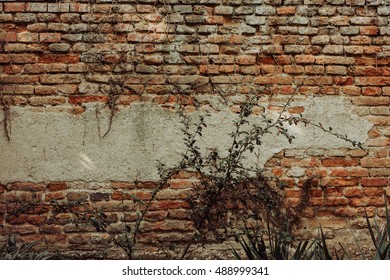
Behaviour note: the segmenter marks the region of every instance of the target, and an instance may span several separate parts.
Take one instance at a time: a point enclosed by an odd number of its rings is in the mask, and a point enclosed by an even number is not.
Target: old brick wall
[[[149,104],[162,110],[145,118],[151,120],[172,112],[179,101],[187,112],[215,110],[212,100],[223,94],[227,100],[225,106],[234,114],[246,95],[262,92],[264,103],[256,108],[258,114],[265,111],[278,112],[292,93],[297,103],[289,109],[291,113],[305,113],[308,100],[316,99],[319,108],[328,108],[311,115],[348,131],[350,137],[363,142],[364,151],[345,143],[332,146],[333,137],[316,134],[308,141],[281,148],[264,158],[266,169],[287,183],[286,194],[292,204],[300,201],[304,179],[315,177],[319,182],[310,192],[310,204],[302,215],[302,227],[312,232],[321,224],[331,237],[349,243],[351,228],[358,238],[365,238],[364,208],[372,218],[375,214],[383,218],[383,191],[390,195],[390,2],[386,0],[115,0],[12,1],[0,0],[0,80],[2,132],[0,146],[0,231],[2,240],[15,233],[22,242],[45,241],[50,250],[89,252],[103,250],[108,239],[107,234],[96,231],[94,226],[76,224],[72,213],[57,210],[59,204],[74,203],[75,212],[86,213],[102,210],[113,227],[121,227],[124,221],[133,222],[137,219],[135,208],[139,207],[134,198],[147,201],[156,186],[156,177],[137,173],[145,164],[142,152],[138,158],[128,161],[109,156],[119,147],[106,142],[121,134],[121,126],[115,124],[117,113],[135,110],[134,120],[141,116],[136,104]],[[169,182],[169,187],[160,192],[146,216],[139,243],[154,248],[160,243],[185,244],[193,234],[185,194],[195,180],[190,174],[184,173]],[[87,146],[90,154],[96,153],[95,164],[82,152],[80,169],[72,165],[71,149],[83,151]],[[140,124],[135,132],[155,150],[144,158],[152,161],[159,150],[147,140],[143,130],[144,124]],[[90,132],[92,122],[99,133],[76,145],[71,139]],[[103,110],[105,124],[96,126],[96,119],[100,113],[94,106]],[[88,124],[84,130],[71,130],[83,121]],[[132,175],[117,175],[115,170],[126,173],[127,167]],[[109,167],[99,168],[98,161],[107,162]],[[109,153],[101,158],[100,150],[109,149]],[[126,125],[126,118],[121,115],[119,124]],[[46,145],[49,151],[35,151]],[[325,143],[316,145],[316,137]],[[113,129],[109,129],[111,112]],[[268,103],[271,94],[275,103]],[[123,205],[128,208],[123,214]]]

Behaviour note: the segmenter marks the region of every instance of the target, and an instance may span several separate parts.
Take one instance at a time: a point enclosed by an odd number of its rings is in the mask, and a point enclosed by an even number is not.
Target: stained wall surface
[[[142,0],[8,1],[0,0],[0,158],[0,232],[3,240],[15,233],[22,242],[43,241],[54,250],[80,252],[103,251],[110,237],[90,227],[77,227],[73,213],[58,213],[53,204],[78,203],[80,213],[101,209],[108,214],[110,224],[120,227],[124,220],[135,222],[135,201],[148,199],[159,180],[158,161],[170,166],[177,164],[186,148],[183,141],[181,112],[194,118],[209,114],[200,144],[202,151],[228,149],[237,113],[248,97],[256,95],[259,99],[249,119],[253,123],[260,123],[262,114],[275,119],[281,115],[298,114],[326,129],[332,127],[332,133],[325,133],[319,126],[287,125],[287,130],[296,138],[290,143],[275,131],[264,138],[256,153],[247,156],[244,163],[249,167],[259,167],[287,183],[285,195],[294,204],[302,198],[301,182],[309,178],[316,178],[318,185],[311,190],[310,203],[302,216],[302,227],[314,231],[320,223],[333,237],[348,240],[348,230],[356,230],[358,236],[364,236],[364,208],[371,215],[383,217],[384,191],[390,194],[390,2],[385,0]],[[174,178],[153,204],[139,243],[149,247],[164,242],[185,244],[194,232],[185,195],[196,180],[185,173]],[[363,150],[334,135],[340,134],[363,144]],[[132,205],[127,216],[118,205],[124,202]]]

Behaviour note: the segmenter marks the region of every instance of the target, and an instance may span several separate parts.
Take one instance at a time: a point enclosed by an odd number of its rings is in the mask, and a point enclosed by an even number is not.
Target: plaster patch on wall
[[[46,109],[38,110],[27,107],[12,107],[12,131],[11,142],[7,142],[3,131],[0,136],[0,182],[4,184],[17,181],[43,182],[52,181],[89,181],[94,182],[148,180],[157,180],[157,160],[173,166],[180,158],[180,154],[185,148],[178,114],[169,111],[152,104],[139,103],[117,112],[110,133],[104,138],[99,137],[97,121],[95,112],[96,104],[89,104],[85,113],[77,116],[62,112],[54,112]],[[305,106],[304,116],[315,122],[320,122],[325,126],[331,126],[335,132],[346,134],[353,139],[364,143],[367,138],[367,133],[372,126],[369,122],[352,113],[353,109],[342,97],[318,97],[307,99],[303,102],[293,102],[292,106]],[[296,140],[291,144],[281,136],[269,135],[263,139],[263,145],[259,147],[259,158],[252,155],[246,159],[248,164],[262,166],[275,154],[286,148],[350,148],[350,144],[312,127],[304,127],[300,125],[290,127],[291,132],[296,136]],[[205,148],[216,148],[220,150],[229,147],[230,139],[228,135],[233,129],[233,120],[237,116],[228,110],[212,113],[208,120],[208,126],[200,143]],[[106,122],[102,118],[100,126]],[[105,112],[107,118],[109,112]],[[253,122],[259,119],[253,118]]]

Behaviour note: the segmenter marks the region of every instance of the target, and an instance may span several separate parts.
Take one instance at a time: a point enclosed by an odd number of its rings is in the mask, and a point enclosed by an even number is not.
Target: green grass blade
[[[365,210],[365,216],[367,224],[372,242],[373,242],[377,252],[377,256],[378,255],[380,259],[383,259],[383,256],[378,244],[377,243],[373,230],[373,229],[370,222],[368,218],[368,215],[366,209]]]

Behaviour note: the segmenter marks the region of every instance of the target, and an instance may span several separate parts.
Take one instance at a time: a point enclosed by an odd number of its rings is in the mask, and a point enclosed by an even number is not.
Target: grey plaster
[[[103,138],[99,137],[107,130],[108,111],[100,109],[99,119],[96,115],[97,104],[89,104],[85,113],[78,116],[48,108],[11,107],[12,134],[11,142],[7,142],[4,131],[0,129],[0,182],[4,184],[16,181],[44,182],[51,181],[85,181],[98,182],[144,180],[157,180],[157,159],[171,166],[177,162],[185,148],[178,114],[151,104],[135,103],[129,108],[124,108],[118,111],[113,121],[111,131]],[[342,97],[319,97],[292,104],[305,106],[304,116],[315,122],[320,122],[325,126],[332,126],[334,131],[346,134],[357,141],[365,142],[371,124],[353,113],[353,108]],[[351,144],[324,133],[313,127],[304,127],[300,125],[289,127],[290,131],[296,136],[296,140],[291,144],[281,136],[269,135],[263,139],[263,145],[257,148],[258,157],[251,153],[246,160],[248,164],[261,166],[276,153],[287,148],[350,148]],[[232,142],[228,135],[233,129],[233,120],[237,116],[227,109],[212,113],[208,120],[208,127],[199,143],[204,148],[216,148],[222,151]],[[258,121],[261,117],[256,117],[250,121]]]

